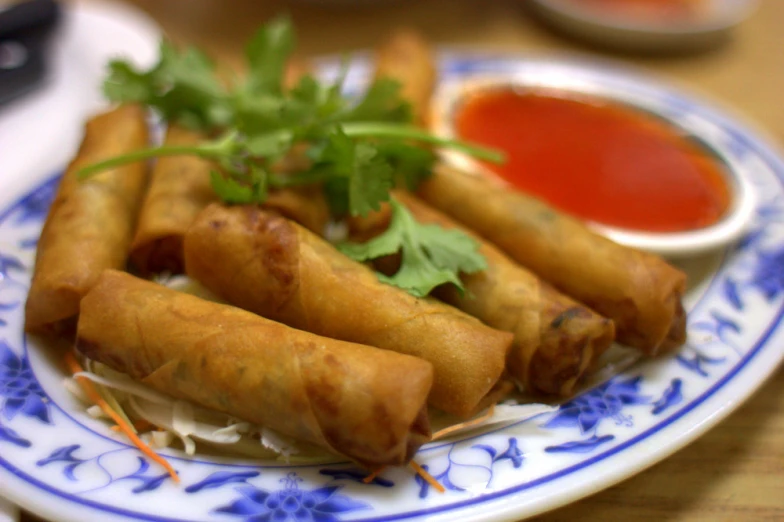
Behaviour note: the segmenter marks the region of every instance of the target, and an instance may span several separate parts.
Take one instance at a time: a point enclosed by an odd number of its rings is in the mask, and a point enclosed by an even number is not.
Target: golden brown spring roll
[[[150,185],[141,210],[130,254],[134,267],[145,274],[167,271],[175,274],[183,272],[182,249],[182,239],[187,229],[201,210],[217,198],[210,182],[210,171],[216,167],[213,163],[197,157],[184,155],[158,158],[152,173]],[[168,146],[185,146],[197,144],[208,139],[204,134],[173,125],[168,128],[164,144]]]
[[[415,123],[423,125],[426,121],[431,97],[434,89],[437,76],[437,68],[433,51],[421,35],[409,29],[399,29],[382,42],[375,50],[375,78],[382,78],[387,77],[398,81],[401,85],[401,96],[410,103]]]
[[[352,343],[329,339],[288,327],[231,306],[206,301],[118,271],[107,270],[82,301],[77,334],[77,349],[90,359],[99,361],[160,391],[278,431],[342,454],[372,469],[406,463],[431,434],[425,406],[433,378],[432,366],[421,359]]]
[[[25,308],[26,331],[56,333],[73,327],[73,319],[78,313],[79,301],[95,282],[104,269],[125,267],[136,219],[147,181],[146,163],[133,163],[107,170],[81,182],[76,176],[80,169],[96,162],[146,147],[148,143],[148,133],[144,111],[136,105],[126,105],[92,118],[87,122],[84,137],[77,155],[68,167],[60,183],[56,197],[50,209],[40,237],[32,281]]]
[[[443,285],[434,291],[435,296],[495,328],[513,333],[514,341],[507,359],[507,371],[523,388],[536,392],[567,396],[573,393],[575,386],[595,365],[596,360],[614,341],[614,326],[612,322],[555,290],[531,272],[519,266],[495,247],[407,192],[395,190],[394,197],[409,209],[418,222],[436,224],[446,229],[458,229],[479,243],[481,253],[487,261],[487,269],[477,273],[460,275],[466,289],[463,296],[453,284]],[[388,205],[369,219],[351,221],[352,236],[364,241],[379,234],[387,228],[392,215]]]
[[[380,282],[371,269],[346,257],[325,241],[289,220],[253,207],[229,207],[213,204],[203,211],[185,236],[186,273],[232,304],[294,327],[329,337],[378,347],[423,358],[434,365],[435,379],[429,403],[447,412],[465,416],[508,392],[510,388],[506,380],[501,381],[506,355],[512,340],[512,334],[495,330],[451,307],[432,299],[417,299],[401,289]]]
[[[453,217],[497,245],[512,258],[563,292],[614,321],[619,342],[639,349],[648,356],[681,345],[685,340],[686,315],[681,301],[686,281],[685,274],[654,255],[623,246],[593,232],[577,219],[556,211],[545,204],[490,178],[461,172],[442,165],[436,168],[434,174],[420,186],[417,194],[434,207]]]

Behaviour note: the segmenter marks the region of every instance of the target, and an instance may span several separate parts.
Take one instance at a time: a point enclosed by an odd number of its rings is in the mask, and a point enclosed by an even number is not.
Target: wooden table
[[[599,52],[555,34],[535,22],[523,7],[524,1],[416,0],[366,2],[368,7],[320,7],[317,2],[291,2],[252,0],[194,0],[182,1],[132,0],[154,18],[175,41],[200,45],[222,61],[238,64],[244,40],[269,16],[284,10],[291,14],[299,33],[299,49],[305,57],[372,47],[383,33],[396,26],[409,25],[425,33],[436,45],[468,45],[491,49],[579,53],[597,56]],[[621,484],[556,511],[537,518],[539,522],[610,521],[784,521],[784,372],[781,368],[753,398],[721,424],[686,449]],[[739,27],[724,46],[699,54],[672,56],[613,56],[731,105],[742,115],[766,131],[780,145],[784,138],[784,0],[766,0],[755,15]]]

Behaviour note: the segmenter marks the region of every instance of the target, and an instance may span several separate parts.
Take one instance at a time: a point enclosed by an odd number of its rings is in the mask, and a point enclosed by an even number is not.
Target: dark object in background
[[[60,18],[60,6],[53,0],[29,0],[12,6],[0,12],[0,105],[34,88],[45,78],[46,66],[45,51],[48,38]]]

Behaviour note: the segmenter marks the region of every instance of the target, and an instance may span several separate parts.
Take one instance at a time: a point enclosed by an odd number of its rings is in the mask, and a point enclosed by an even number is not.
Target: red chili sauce
[[[640,111],[590,98],[582,99],[562,97],[548,91],[519,93],[511,89],[490,91],[472,96],[462,105],[455,121],[459,137],[507,151],[507,161],[502,165],[487,165],[511,184],[581,218],[621,228],[655,232],[688,231],[716,223],[728,208],[729,194],[726,180],[718,163],[692,142],[679,135],[677,129]]]

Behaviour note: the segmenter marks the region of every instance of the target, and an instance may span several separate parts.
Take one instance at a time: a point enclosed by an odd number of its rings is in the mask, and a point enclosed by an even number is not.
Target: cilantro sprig
[[[358,261],[366,261],[401,252],[401,267],[393,276],[379,275],[380,280],[404,289],[418,297],[426,296],[436,287],[445,283],[453,283],[462,294],[464,290],[463,284],[458,276],[459,272],[472,273],[487,269],[486,259],[478,252],[479,246],[475,240],[461,232],[453,229],[448,230],[434,224],[423,224],[418,222],[402,203],[391,197],[390,202],[392,214],[389,226],[385,232],[364,243],[344,243],[338,246],[343,253]]]
[[[501,161],[502,157],[497,151],[459,141],[435,136],[411,124],[411,108],[401,97],[399,83],[388,79],[375,80],[358,100],[343,95],[347,64],[333,82],[322,82],[307,75],[291,88],[284,86],[285,67],[296,41],[289,19],[278,18],[260,29],[246,47],[247,75],[241,80],[227,84],[219,79],[213,61],[195,48],[178,49],[163,41],[158,64],[143,72],[124,60],[111,61],[103,92],[112,101],[141,103],[157,111],[164,120],[220,136],[215,139],[188,146],[159,146],[122,155],[83,168],[77,175],[81,179],[126,163],[166,156],[193,155],[213,161],[219,168],[211,173],[211,186],[222,200],[231,204],[259,204],[265,202],[270,188],[315,184],[321,185],[335,217],[367,215],[389,200],[393,207],[393,224],[388,232],[364,246],[344,246],[344,251],[359,261],[375,258],[380,244],[385,253],[393,246],[402,252],[401,270],[392,277],[380,276],[384,281],[404,288],[415,295],[425,295],[435,286],[448,281],[462,287],[457,273],[481,270],[484,265],[473,241],[459,232],[418,224],[403,206],[390,199],[390,189],[399,184],[412,189],[429,174],[435,158],[432,147],[452,148],[486,161]],[[274,167],[294,150],[303,151],[309,165],[298,172],[279,173]]]

